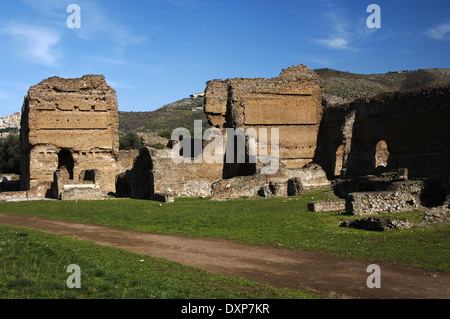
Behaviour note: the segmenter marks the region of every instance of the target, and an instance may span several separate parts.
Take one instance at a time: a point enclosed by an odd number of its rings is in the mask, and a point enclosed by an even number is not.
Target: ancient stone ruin
[[[109,87],[102,75],[87,75],[77,79],[50,78],[30,88],[23,105],[21,129],[22,170],[20,180],[22,192],[12,192],[6,183],[0,198],[23,200],[48,197],[62,199],[103,199],[109,195],[171,202],[177,197],[205,197],[217,200],[249,197],[294,196],[308,190],[331,187],[342,200],[313,202],[308,206],[313,212],[342,211],[352,215],[366,215],[431,208],[427,222],[447,219],[450,197],[450,136],[447,131],[450,115],[450,86],[440,86],[376,95],[340,105],[326,103],[320,77],[303,64],[283,70],[278,77],[268,78],[212,80],[206,83],[204,109],[211,127],[218,135],[183,138],[176,136],[170,140],[144,133],[140,133],[144,146],[141,150],[119,151],[118,109],[115,91]],[[213,150],[219,160],[206,161],[203,152]],[[224,153],[218,153],[211,145],[221,146]],[[276,171],[267,171],[268,166],[275,163]],[[174,161],[174,154],[181,158],[181,162]]]
[[[350,103],[334,106],[325,106],[318,139],[318,144],[314,161],[325,170],[329,179],[335,180],[336,190],[339,195],[347,199],[347,213],[358,215],[367,215],[388,212],[398,212],[409,211],[423,207],[434,207],[443,205],[450,191],[449,177],[450,173],[450,136],[447,131],[450,118],[450,86],[446,85],[384,94],[356,100]]]
[[[270,157],[275,157],[279,167],[276,173],[265,174],[263,170],[265,164],[249,162],[251,137],[247,137],[245,143],[246,163],[225,163],[223,170],[223,178],[212,185],[212,199],[223,199],[258,196],[288,196],[288,181],[297,178],[309,189],[331,186],[322,169],[316,165],[310,165],[313,161],[317,143],[318,132],[322,114],[322,105],[323,91],[321,79],[306,66],[300,65],[283,70],[277,78],[259,78],[254,79],[242,78],[208,81],[205,93],[205,111],[211,125],[223,131],[230,128],[247,130],[253,129],[256,134],[253,138],[254,145],[266,145],[267,149],[263,150]],[[275,142],[272,133],[275,128],[278,134],[278,154],[271,154],[271,148]],[[233,143],[237,142],[229,137],[223,143]]]
[[[119,152],[118,119],[118,107],[115,91],[107,85],[103,76],[97,75],[86,75],[78,79],[64,79],[56,77],[49,78],[30,88],[23,104],[21,126],[21,148],[22,156],[21,179],[21,186],[23,190],[30,190],[43,183],[53,182],[52,195],[57,198],[71,196],[78,198],[97,198],[106,192],[115,192],[115,178],[118,173],[117,161]]]
[[[267,79],[259,78],[253,79],[241,78],[222,80],[213,80],[208,82],[205,92],[205,110],[211,125],[220,129],[229,128],[254,128],[258,132],[260,128],[279,128],[279,145],[280,149],[279,160],[286,168],[301,168],[313,160],[316,148],[318,130],[321,119],[323,90],[321,80],[317,74],[304,65],[300,65],[283,70],[278,77]],[[237,167],[230,167],[229,177],[241,173]],[[265,138],[258,135],[258,139]]]
[[[144,147],[136,159],[133,168],[123,173],[117,178],[117,195],[151,199],[157,194],[167,194],[177,197],[210,197],[215,200],[260,196],[288,196],[288,182],[295,178],[302,187],[302,191],[331,185],[321,167],[312,163],[316,144],[322,109],[322,86],[320,78],[304,65],[283,70],[279,77],[268,79],[246,79],[242,78],[208,81],[205,93],[205,108],[210,124],[222,133],[221,147],[224,151],[223,161],[207,162],[202,158],[202,151],[210,147],[211,140],[200,140],[201,150],[182,155],[189,160],[178,163],[173,162],[173,150],[180,141],[163,141],[150,136],[143,136]],[[244,163],[236,160],[240,136],[237,129],[247,130],[254,129],[257,134],[252,142],[259,146],[263,143],[268,149],[262,150],[277,163],[277,169],[269,173],[263,173],[264,163],[250,161],[250,136],[243,137]],[[270,131],[264,136],[260,134],[266,128],[277,128],[279,133],[279,155],[271,154],[272,138]],[[231,149],[237,153],[231,162],[226,161],[230,144],[232,143]],[[237,134],[230,137],[228,129]],[[162,148],[153,147],[156,141]],[[260,156],[261,151],[255,155]]]

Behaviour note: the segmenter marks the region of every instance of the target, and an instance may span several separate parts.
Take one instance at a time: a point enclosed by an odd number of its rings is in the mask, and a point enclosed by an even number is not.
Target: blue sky
[[[329,68],[357,73],[384,73],[389,71],[431,68],[450,68],[450,0],[415,1],[395,0],[348,1],[330,0],[307,1],[301,0],[119,0],[0,0],[0,117],[20,111],[24,97],[30,87],[51,76],[73,78],[88,74],[104,74],[109,85],[116,90],[121,111],[150,111],[204,89],[208,80],[220,78],[247,77],[276,77],[282,69],[293,65],[304,64],[312,68]],[[381,29],[368,29],[366,22],[370,14],[365,11],[369,4],[378,4],[381,10]],[[81,10],[81,28],[68,29],[66,22],[71,13],[66,10],[70,4],[77,4]]]

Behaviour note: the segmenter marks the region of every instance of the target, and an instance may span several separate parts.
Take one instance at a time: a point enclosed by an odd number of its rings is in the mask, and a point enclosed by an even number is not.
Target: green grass
[[[278,289],[239,278],[231,278],[209,273],[199,269],[164,260],[127,252],[119,249],[101,246],[79,240],[26,229],[0,225],[0,299],[152,299],[271,299],[294,299],[317,298],[319,296],[297,290]],[[81,272],[81,289],[67,289],[66,281],[69,275],[66,267],[72,264],[79,265]]]
[[[175,203],[165,204],[149,201],[125,199],[121,200],[64,202],[53,201],[11,203],[0,204],[0,213],[35,215],[53,218],[111,226],[139,231],[180,235],[196,237],[223,238],[250,244],[271,246],[292,249],[319,251],[332,255],[362,259],[375,259],[433,270],[450,271],[450,225],[438,225],[424,228],[414,227],[410,229],[387,232],[375,232],[339,227],[339,222],[353,216],[339,216],[332,212],[321,213],[309,212],[306,205],[309,201],[329,198],[327,191],[316,191],[302,195],[288,198],[246,199],[217,202],[206,199],[177,199]],[[407,218],[411,222],[418,222],[423,216],[423,212],[416,211],[408,213],[396,214],[394,216]]]

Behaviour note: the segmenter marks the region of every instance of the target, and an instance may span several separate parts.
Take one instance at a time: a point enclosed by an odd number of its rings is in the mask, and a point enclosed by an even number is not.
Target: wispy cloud
[[[445,23],[447,24],[442,24],[438,26],[430,28],[426,31],[426,35],[436,40],[446,40],[450,39],[450,23]]]
[[[349,13],[329,1],[324,4],[324,10],[322,14],[323,19],[321,19],[329,30],[327,36],[320,38],[316,38],[314,42],[333,50],[338,50],[350,52],[356,52],[360,51],[360,46],[371,39],[372,37],[379,29],[367,27],[367,17],[363,15],[358,17],[353,16],[349,19]]]
[[[30,62],[46,65],[56,65],[59,58],[59,54],[54,47],[60,42],[61,37],[58,31],[48,28],[34,25],[22,24],[12,22],[4,27],[0,28],[0,33],[6,34],[12,37],[17,46],[17,49],[24,58]]]
[[[349,40],[345,38],[337,36],[332,37],[328,39],[317,39],[316,42],[320,44],[336,50],[347,50],[352,49],[349,45]]]
[[[43,19],[48,18],[49,22],[54,21],[57,17],[59,22],[65,23],[66,19],[69,15],[66,11],[67,6],[72,3],[79,5],[81,12],[81,28],[74,30],[77,36],[84,40],[88,40],[105,39],[113,41],[115,45],[125,46],[139,44],[145,41],[146,37],[135,34],[129,27],[120,22],[120,17],[107,6],[98,1],[92,0],[79,0],[75,1],[59,0],[42,0],[38,1],[30,0],[21,0],[25,3],[42,14]],[[182,2],[186,0],[178,0]]]
[[[324,21],[328,21],[332,32],[330,36],[326,38],[316,39],[315,42],[319,44],[327,47],[334,50],[348,50],[352,51],[357,50],[351,45],[352,39],[352,35],[350,31],[350,24],[344,17],[333,10],[324,13]]]

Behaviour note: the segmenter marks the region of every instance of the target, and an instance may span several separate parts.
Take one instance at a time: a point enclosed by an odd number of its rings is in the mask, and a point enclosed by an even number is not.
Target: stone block
[[[316,201],[308,203],[308,207],[309,211],[318,212],[342,211],[346,209],[346,204],[345,200],[332,200],[328,201],[324,200],[326,201]]]

